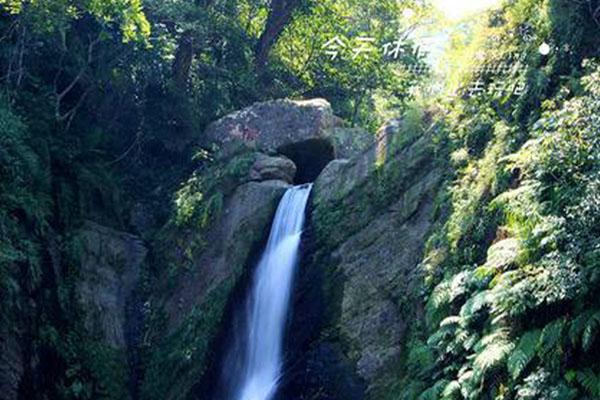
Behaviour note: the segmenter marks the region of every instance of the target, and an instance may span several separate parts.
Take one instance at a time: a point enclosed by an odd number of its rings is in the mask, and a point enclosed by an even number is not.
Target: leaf
[[[445,380],[441,380],[436,382],[433,386],[422,393],[418,398],[418,400],[439,400],[440,396],[447,385],[449,381]]]
[[[501,365],[514,348],[514,344],[508,340],[507,332],[501,331],[485,336],[477,346],[481,348],[476,355],[474,361],[475,370],[479,372],[484,373],[490,370],[500,367]]]
[[[460,398],[460,385],[458,381],[454,380],[449,383],[446,386],[443,391],[442,394],[443,399],[456,399]]]
[[[599,328],[600,326],[600,311],[593,314],[588,320],[586,324],[585,328],[583,332],[582,340],[583,350],[588,351],[592,346]]]
[[[548,324],[544,327],[538,343],[538,349],[541,354],[544,354],[556,350],[563,338],[563,332],[565,325],[565,318],[560,318]]]
[[[582,371],[577,371],[576,374],[577,380],[581,386],[583,386],[586,391],[591,395],[595,397],[600,396],[600,378],[590,369],[586,369]]]
[[[423,372],[427,371],[434,362],[434,356],[431,349],[426,344],[419,340],[414,340],[409,343],[409,348],[410,348],[407,362],[408,366],[416,371]]]
[[[585,311],[579,315],[570,322],[569,331],[569,335],[571,342],[572,346],[577,346],[580,342],[581,337],[584,330],[586,326],[587,322],[590,318],[591,312],[589,311]]]
[[[519,377],[534,357],[536,352],[536,346],[539,340],[541,333],[540,329],[526,332],[522,335],[518,344],[509,357],[507,363],[507,367],[511,377],[515,380]]]

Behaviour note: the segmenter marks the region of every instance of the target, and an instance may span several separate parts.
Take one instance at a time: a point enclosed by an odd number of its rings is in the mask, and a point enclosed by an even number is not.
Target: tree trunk
[[[186,86],[195,52],[194,45],[194,34],[190,30],[183,32],[178,41],[177,48],[172,66],[172,76],[177,86],[182,87]],[[196,0],[195,3],[197,7],[207,8],[212,6],[215,0]]]
[[[172,75],[175,82],[178,87],[185,87],[188,79],[193,59],[194,50],[192,34],[188,31],[183,33],[179,40],[178,46],[176,52],[172,67]]]
[[[260,76],[263,72],[268,60],[269,53],[279,37],[292,18],[293,13],[301,3],[302,0],[272,0],[267,20],[263,31],[260,37],[256,50],[255,66],[257,74]]]

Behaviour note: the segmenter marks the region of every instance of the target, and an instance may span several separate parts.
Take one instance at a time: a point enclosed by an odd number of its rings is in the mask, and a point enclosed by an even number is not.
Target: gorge
[[[0,0],[0,400],[596,400],[600,398],[600,38],[600,0],[505,0],[467,20],[444,19],[433,2],[416,0],[268,0],[60,0],[52,1]],[[427,30],[444,35],[445,49],[436,48],[434,58],[423,54],[417,35]]]

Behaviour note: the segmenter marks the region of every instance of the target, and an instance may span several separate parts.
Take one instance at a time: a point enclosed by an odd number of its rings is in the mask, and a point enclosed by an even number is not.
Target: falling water
[[[312,185],[301,185],[288,189],[280,202],[274,218],[268,242],[255,273],[252,290],[247,303],[247,318],[245,329],[241,333],[245,336],[239,342],[243,343],[242,348],[232,350],[239,352],[233,357],[239,360],[236,367],[224,372],[228,374],[236,374],[230,380],[234,386],[233,395],[236,400],[271,400],[275,394],[281,374],[282,360],[282,344],[289,305],[295,266],[297,262],[300,241],[304,220],[305,209]]]

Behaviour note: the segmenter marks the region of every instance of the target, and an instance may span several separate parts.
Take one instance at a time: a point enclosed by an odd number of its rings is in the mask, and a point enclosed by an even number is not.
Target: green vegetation
[[[447,174],[436,202],[436,221],[422,262],[423,282],[417,293],[393,295],[420,304],[425,310],[408,329],[401,360],[378,390],[387,399],[553,399],[595,399],[600,397],[600,300],[595,291],[600,282],[600,69],[597,39],[600,34],[600,5],[597,0],[510,0],[473,27],[475,34],[455,34],[447,59],[463,67],[447,77],[448,89],[459,91],[452,100],[424,98],[416,105],[409,87],[421,79],[407,69],[424,61],[407,40],[400,57],[389,60],[380,52],[354,57],[353,50],[367,36],[379,46],[393,42],[430,14],[420,1],[284,0],[110,0],[0,0],[0,334],[16,342],[23,367],[18,399],[172,399],[188,397],[192,382],[205,371],[207,355],[234,282],[224,280],[202,307],[194,309],[178,328],[168,332],[164,314],[146,315],[144,337],[130,353],[107,345],[101,335],[84,324],[87,311],[78,299],[83,252],[76,234],[86,220],[141,236],[151,248],[139,293],[141,302],[170,284],[184,266],[163,257],[162,251],[176,232],[189,241],[182,258],[193,259],[206,245],[203,235],[222,211],[224,199],[243,181],[254,156],[243,151],[224,161],[215,149],[199,148],[206,125],[229,112],[263,100],[285,97],[326,97],[346,123],[375,130],[386,118],[402,116],[403,121],[381,160],[374,162],[361,191],[336,194],[329,205],[315,204],[315,231],[328,241],[315,259],[330,262],[328,252],[372,220],[382,208],[395,204],[409,181],[426,175],[433,159]],[[469,96],[469,88],[478,81],[488,87],[502,80],[527,85],[515,95],[494,91]],[[341,291],[337,275],[324,268],[324,294],[339,300]],[[335,60],[323,48],[336,36],[346,45]],[[484,67],[500,63],[523,66],[509,72]],[[549,56],[537,51],[543,41],[552,44]],[[140,222],[134,213],[139,209],[149,218]],[[417,13],[411,17],[401,16],[408,6]],[[531,41],[520,34],[525,28],[533,33]],[[340,313],[336,302],[329,314]]]
[[[211,301],[193,309],[178,329],[173,333],[169,334],[166,330],[164,316],[155,316],[156,321],[152,321],[157,337],[147,338],[147,344],[154,342],[157,348],[147,348],[148,352],[145,360],[146,370],[143,381],[140,386],[141,397],[145,399],[184,399],[189,398],[191,387],[206,369],[206,356],[209,351],[220,320],[229,295],[232,289],[232,282],[224,282],[211,293]]]
[[[321,49],[333,34],[347,35],[372,34],[379,40],[390,38],[402,25],[398,11],[412,3],[384,2],[372,16],[371,24],[354,33],[349,22],[340,23],[339,13],[360,18],[367,12],[366,6],[355,2],[339,2],[227,0],[209,1],[116,0],[56,1],[0,0],[0,297],[2,338],[24,338],[15,351],[22,355],[24,370],[18,388],[20,398],[87,399],[165,398],[174,387],[168,388],[190,363],[181,360],[195,361],[187,376],[202,372],[204,354],[214,333],[205,327],[214,327],[227,299],[215,300],[211,310],[198,310],[168,343],[152,337],[157,353],[134,348],[127,353],[103,344],[103,339],[83,323],[88,312],[79,300],[82,261],[88,251],[77,243],[77,231],[87,219],[117,230],[136,233],[152,246],[150,259],[144,266],[140,297],[152,296],[155,287],[168,287],[181,267],[159,254],[167,236],[176,231],[196,239],[184,251],[192,258],[204,245],[202,234],[221,211],[222,203],[243,177],[253,156],[241,154],[226,164],[210,149],[198,149],[205,125],[225,114],[258,101],[286,97],[330,96],[337,113],[357,124],[372,125],[384,117],[371,112],[378,90],[394,91],[394,101],[404,105],[405,89],[413,76],[393,74],[417,59],[409,53],[395,62],[381,63],[379,59],[358,59],[353,62],[326,62]],[[306,35],[315,26],[331,28]],[[172,374],[159,379],[165,365]],[[186,346],[196,345],[192,359]],[[292,56],[312,53],[312,59]],[[156,320],[156,325],[150,332],[162,332]]]
[[[448,129],[455,175],[448,180],[448,195],[444,206],[448,217],[441,220],[430,240],[423,265],[425,276],[425,316],[411,334],[406,346],[408,354],[400,373],[402,377],[392,399],[590,399],[598,397],[597,328],[598,299],[595,294],[600,240],[598,234],[598,193],[599,151],[598,110],[600,71],[597,63],[586,59],[596,56],[597,48],[589,40],[600,32],[592,4],[579,5],[559,0],[546,1],[520,0],[506,3],[501,11],[492,13],[479,29],[478,43],[455,43],[455,57],[459,58],[477,51],[485,53],[484,64],[509,61],[519,52],[526,68],[522,73],[529,85],[520,96],[501,96],[495,93],[461,97],[449,106]],[[489,84],[499,77],[485,70],[481,72],[456,76],[454,82],[465,90],[477,79]],[[514,32],[526,23],[535,30],[537,41],[527,42]],[[539,55],[537,48],[543,41],[556,45],[555,49],[547,58]]]

